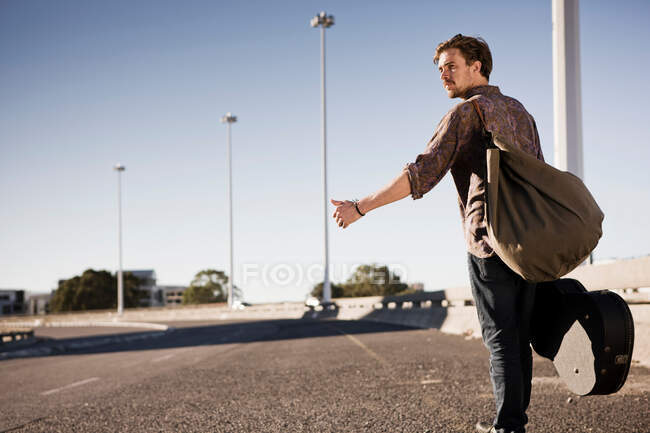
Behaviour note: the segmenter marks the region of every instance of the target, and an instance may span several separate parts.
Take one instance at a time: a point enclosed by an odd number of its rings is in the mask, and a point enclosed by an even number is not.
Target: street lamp
[[[230,266],[229,271],[230,277],[228,280],[228,306],[232,308],[233,304],[233,281],[234,277],[233,268],[233,224],[232,201],[232,167],[231,144],[231,124],[237,121],[237,117],[229,112],[221,118],[221,123],[225,123],[227,126],[227,148],[228,170],[228,191],[229,213],[229,254]]]
[[[325,29],[334,25],[334,16],[321,12],[310,20],[310,24],[313,28],[321,26],[321,103],[322,121],[321,129],[322,145],[322,173],[324,212],[324,253],[325,259],[323,289],[323,303],[327,304],[331,302],[331,290],[329,278],[329,260],[328,237],[328,210],[327,179],[327,164],[326,141],[326,103],[325,80]]]
[[[121,194],[121,173],[125,171],[125,167],[118,163],[113,168],[118,173],[118,245],[119,265],[117,278],[118,286],[118,291],[117,314],[122,316],[124,307],[123,292],[123,280],[122,257],[122,217]]]

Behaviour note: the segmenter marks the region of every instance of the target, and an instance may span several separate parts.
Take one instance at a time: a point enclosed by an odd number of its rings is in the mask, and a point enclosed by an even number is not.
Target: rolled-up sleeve
[[[425,152],[417,156],[415,162],[407,164],[404,168],[408,175],[411,191],[411,195],[413,199],[419,199],[436,185],[444,176],[452,165],[456,156],[459,143],[458,134],[460,117],[456,110],[451,110],[442,120],[434,135],[427,145]]]

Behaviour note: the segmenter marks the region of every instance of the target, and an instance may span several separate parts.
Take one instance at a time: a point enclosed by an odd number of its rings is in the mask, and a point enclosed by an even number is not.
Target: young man
[[[477,102],[488,131],[497,132],[511,143],[543,160],[539,139],[534,119],[517,100],[501,94],[498,88],[487,84],[492,67],[492,56],[484,39],[458,35],[438,45],[434,57],[443,85],[449,97],[464,99],[445,115],[423,153],[405,167],[401,174],[383,188],[357,202],[330,200],[336,208],[333,216],[340,227],[345,228],[372,210],[410,195],[415,199],[420,198],[435,186],[450,169],[457,189],[468,254],[469,275],[484,342],[490,353],[490,372],[496,403],[496,416],[492,424],[480,422],[475,426],[479,432],[524,432],[527,421],[526,411],[530,398],[532,370],[532,357],[529,341],[529,321],[533,304],[535,285],[525,281],[506,266],[493,251],[488,237],[485,211],[486,167],[486,146],[483,124],[472,103]]]

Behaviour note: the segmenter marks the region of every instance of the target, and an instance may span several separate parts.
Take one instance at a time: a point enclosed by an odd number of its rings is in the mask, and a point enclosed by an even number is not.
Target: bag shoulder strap
[[[482,127],[482,133],[485,140],[487,150],[488,149],[496,147],[493,141],[492,133],[487,129],[485,120],[479,105],[476,99],[470,99],[470,100],[476,112],[479,117]]]
[[[487,132],[487,129],[486,124],[478,103],[476,99],[471,99],[470,101],[472,104],[479,117],[484,130]]]

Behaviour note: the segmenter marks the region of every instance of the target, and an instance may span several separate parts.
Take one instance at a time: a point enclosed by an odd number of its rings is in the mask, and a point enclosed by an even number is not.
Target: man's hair
[[[455,48],[459,50],[465,59],[467,64],[470,65],[477,60],[481,62],[481,68],[480,72],[485,78],[489,80],[489,76],[492,70],[492,57],[488,45],[482,37],[477,38],[458,34],[450,39],[441,43],[437,46],[433,61],[437,65],[440,57],[444,51]]]

